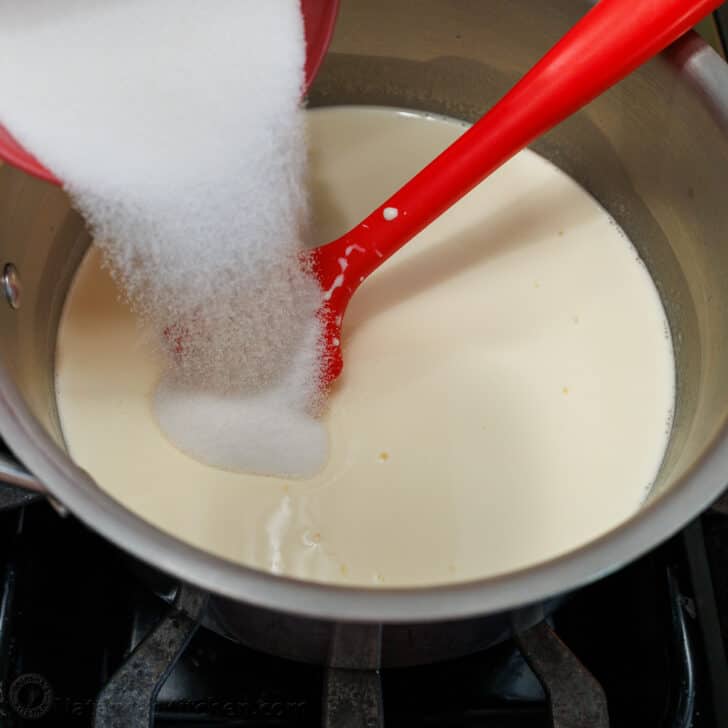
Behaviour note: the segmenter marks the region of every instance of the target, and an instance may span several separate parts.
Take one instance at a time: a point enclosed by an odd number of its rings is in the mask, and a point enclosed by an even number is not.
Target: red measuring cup
[[[339,0],[301,0],[307,48],[306,54],[305,83],[307,89],[316,75],[326,53],[332,36],[339,7]],[[0,123],[0,159],[7,163],[43,180],[59,185],[62,183],[30,153],[21,146]]]

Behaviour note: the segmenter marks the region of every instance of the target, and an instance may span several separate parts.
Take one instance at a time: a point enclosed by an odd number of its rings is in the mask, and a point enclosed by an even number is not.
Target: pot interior
[[[728,166],[728,123],[719,110],[728,100],[708,96],[699,83],[701,57],[711,53],[696,37],[661,56],[533,145],[534,149],[572,176],[612,214],[638,249],[660,292],[672,332],[676,358],[677,398],[672,431],[663,465],[648,500],[653,500],[682,483],[687,472],[707,453],[725,423],[728,406],[728,255],[728,208],[723,197]],[[364,104],[426,110],[473,122],[507,90],[589,6],[577,0],[553,0],[537,4],[524,0],[500,0],[487,3],[469,0],[345,0],[332,48],[309,97],[310,106]],[[56,334],[62,306],[76,268],[91,240],[82,220],[70,207],[67,196],[60,190],[6,167],[0,168],[0,265],[14,263],[24,285],[19,309],[0,303],[0,328],[3,333],[2,359],[31,412],[60,447],[64,446],[56,409],[53,369]]]

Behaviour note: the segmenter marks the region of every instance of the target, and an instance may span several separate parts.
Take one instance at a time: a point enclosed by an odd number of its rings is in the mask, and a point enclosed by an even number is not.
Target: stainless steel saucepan
[[[435,588],[381,589],[323,586],[263,573],[227,561],[186,544],[146,523],[110,497],[67,456],[56,412],[53,367],[57,324],[70,281],[91,239],[62,191],[9,168],[0,168],[0,269],[9,306],[0,299],[0,433],[27,470],[13,463],[4,464],[4,480],[42,492],[142,562],[211,594],[208,622],[229,635],[260,648],[296,658],[361,667],[426,661],[478,649],[538,620],[558,596],[625,564],[670,536],[718,496],[728,479],[728,66],[692,33],[536,144],[535,149],[570,174],[611,212],[639,249],[663,297],[677,352],[677,407],[667,455],[651,495],[641,511],[617,529],[568,554],[527,569],[460,585]],[[374,104],[420,109],[475,121],[589,6],[582,0],[343,0],[333,47],[309,96],[311,105]]]

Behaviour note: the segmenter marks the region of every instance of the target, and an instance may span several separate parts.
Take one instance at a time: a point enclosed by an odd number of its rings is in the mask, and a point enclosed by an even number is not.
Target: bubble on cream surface
[[[314,416],[320,411],[320,326],[316,313],[322,297],[317,282],[298,262],[308,221],[306,189],[305,116],[300,106],[304,75],[305,46],[299,0],[214,0],[0,0],[0,96],[6,100],[0,113],[6,127],[62,180],[86,219],[122,291],[166,364],[154,402],[159,422],[169,438],[187,453],[221,468],[308,476],[326,461],[326,431]]]

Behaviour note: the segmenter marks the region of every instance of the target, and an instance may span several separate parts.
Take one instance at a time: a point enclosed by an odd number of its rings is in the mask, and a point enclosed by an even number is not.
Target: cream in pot
[[[198,463],[168,443],[155,424],[150,401],[161,369],[92,247],[77,275],[65,307],[58,338],[56,392],[63,431],[72,456],[112,496],[151,523],[204,550],[262,570],[318,581],[373,586],[413,586],[472,580],[532,565],[577,548],[636,513],[657,473],[668,438],[674,400],[674,367],[667,321],[654,285],[634,248],[608,214],[571,179],[534,153],[524,151],[399,253],[356,294],[345,322],[345,374],[333,393],[325,419],[331,441],[331,457],[325,469],[313,479],[289,481],[221,471]],[[313,199],[318,241],[335,238],[459,135],[464,125],[451,120],[385,109],[344,107],[310,112]]]

